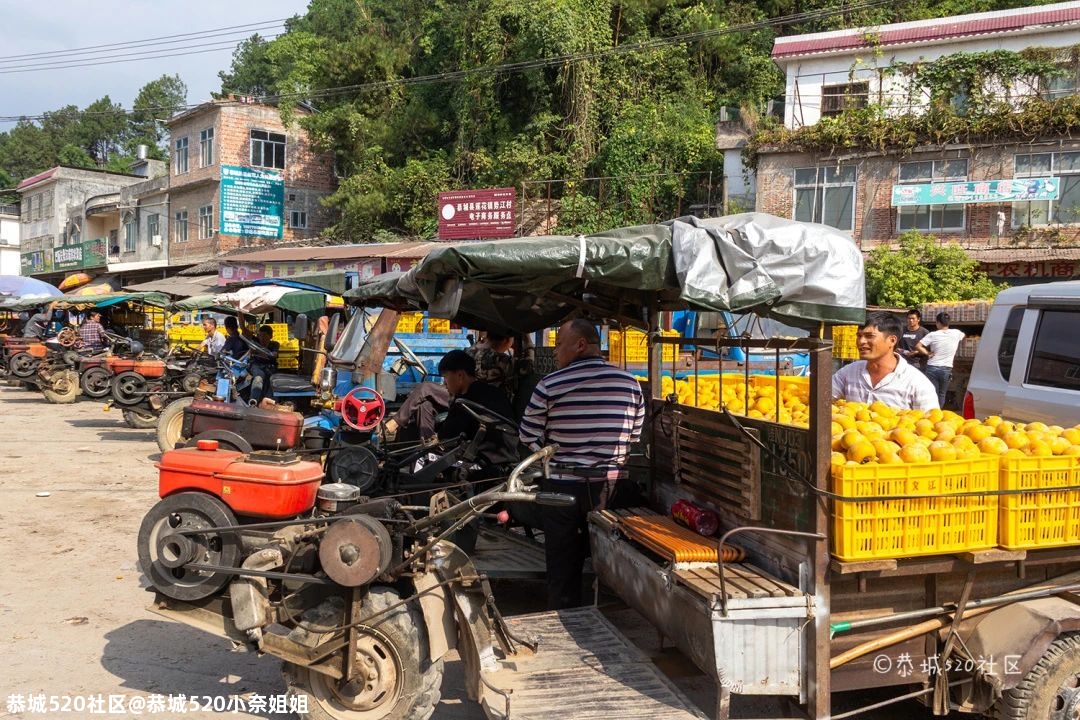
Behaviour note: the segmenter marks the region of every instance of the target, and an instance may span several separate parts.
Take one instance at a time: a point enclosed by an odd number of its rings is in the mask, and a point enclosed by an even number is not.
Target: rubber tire
[[[284,664],[284,674],[291,694],[307,696],[307,713],[301,713],[299,717],[311,720],[427,720],[433,713],[440,698],[443,673],[443,661],[429,662],[425,623],[416,603],[412,602],[397,606],[394,610],[379,615],[374,626],[395,649],[400,663],[399,676],[400,690],[394,703],[389,707],[364,711],[352,710],[335,702],[333,694],[328,684],[336,681],[327,676],[288,662]],[[400,595],[389,588],[373,586],[362,601],[362,617],[381,612],[401,601]]]
[[[1059,698],[1059,693],[1063,688],[1080,693],[1080,636],[1080,632],[1061,636],[1051,644],[1041,658],[1015,688],[1005,691],[994,707],[996,717],[1002,720],[1047,720],[1070,717],[1062,714],[1051,714]],[[1077,701],[1073,700],[1074,712]]]
[[[193,530],[236,525],[236,518],[230,508],[218,497],[202,492],[183,492],[162,498],[144,517],[139,528],[137,551],[141,569],[155,589],[171,598],[191,602],[209,597],[220,591],[233,579],[233,575],[221,572],[207,576],[195,574],[198,579],[188,584],[182,583],[187,573],[183,569],[179,575],[157,562],[156,541],[156,531],[164,524],[171,524],[170,518],[179,517]],[[218,534],[216,555],[196,557],[196,561],[229,567],[238,567],[241,561],[242,543],[237,532]]]
[[[192,404],[194,397],[185,397],[174,401],[164,408],[158,418],[157,425],[157,441],[159,448],[162,452],[175,449],[177,444],[186,443],[190,438],[184,437],[182,432],[183,416],[184,409]]]
[[[125,423],[130,427],[136,429],[155,429],[158,424],[158,415],[144,410],[132,408],[125,408],[122,410]]]
[[[111,390],[112,377],[109,371],[103,367],[93,367],[84,371],[80,378],[80,386],[84,395],[91,398],[100,399],[110,396]]]
[[[129,406],[137,404],[145,399],[145,394],[148,390],[149,384],[145,377],[134,371],[126,371],[113,376],[110,392],[117,404],[124,406]],[[128,391],[141,393],[138,397],[130,398],[123,394]]]
[[[70,404],[76,401],[81,391],[78,374],[73,370],[64,370],[53,377],[51,386],[42,388],[43,395],[48,402],[55,404]]]

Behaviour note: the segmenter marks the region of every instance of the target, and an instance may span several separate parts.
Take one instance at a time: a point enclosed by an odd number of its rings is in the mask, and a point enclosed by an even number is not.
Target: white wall
[[[821,86],[868,80],[870,87],[870,103],[876,103],[880,93],[885,105],[894,104],[896,112],[904,112],[906,88],[901,80],[887,78],[883,87],[879,87],[877,68],[885,68],[895,62],[931,61],[946,55],[980,52],[999,49],[1017,51],[1032,47],[1065,48],[1080,43],[1080,30],[1074,26],[1048,30],[1039,28],[989,36],[979,36],[928,43],[881,47],[876,51],[870,48],[798,58],[784,58],[777,60],[786,76],[785,102],[785,124],[789,129],[814,124],[820,119]]]
[[[20,221],[18,216],[0,215],[0,274],[7,275],[20,275],[19,233]]]

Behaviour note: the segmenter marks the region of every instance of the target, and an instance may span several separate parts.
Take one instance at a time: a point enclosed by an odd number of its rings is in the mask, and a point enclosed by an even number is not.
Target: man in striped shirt
[[[608,507],[618,481],[628,479],[624,466],[632,445],[640,436],[644,419],[644,400],[639,383],[632,375],[607,363],[601,356],[599,335],[591,323],[581,318],[563,323],[557,335],[555,353],[557,369],[538,383],[524,412],[519,433],[521,442],[533,450],[555,443],[559,448],[553,457],[548,490],[574,495],[578,501],[574,507],[541,507],[545,540],[549,603],[550,610],[582,605],[582,571],[588,548],[587,512]]]

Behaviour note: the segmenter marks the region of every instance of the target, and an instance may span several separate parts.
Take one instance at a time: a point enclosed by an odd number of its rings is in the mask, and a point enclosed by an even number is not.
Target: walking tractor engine
[[[445,538],[497,502],[571,503],[573,497],[537,492],[522,479],[528,466],[543,460],[544,471],[554,447],[543,449],[523,461],[503,484],[454,505],[446,493],[436,493],[429,507],[403,506],[391,498],[369,499],[355,486],[343,483],[324,484],[322,467],[290,452],[226,450],[216,440],[202,439],[195,446],[166,451],[158,464],[160,501],[144,516],[138,535],[138,560],[156,595],[151,611],[283,659],[285,677],[301,717],[332,719],[428,718],[439,698],[444,654],[458,646],[469,661],[465,688],[474,699],[483,695],[482,673],[495,669],[493,638],[505,649],[510,642],[494,607],[486,577],[479,575],[468,556]],[[361,419],[372,398],[358,392],[345,412],[352,419]]]

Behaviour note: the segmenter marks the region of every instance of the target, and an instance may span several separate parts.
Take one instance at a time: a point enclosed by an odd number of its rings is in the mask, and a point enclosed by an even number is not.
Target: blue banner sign
[[[220,195],[221,219],[221,234],[228,235],[265,237],[278,239],[282,238],[284,221],[284,181],[279,173],[250,168],[222,165],[221,170]]]
[[[1003,203],[1007,202],[1058,199],[1060,184],[1058,179],[1050,177],[968,182],[956,182],[894,185],[892,189],[892,207],[908,206],[980,203]]]

